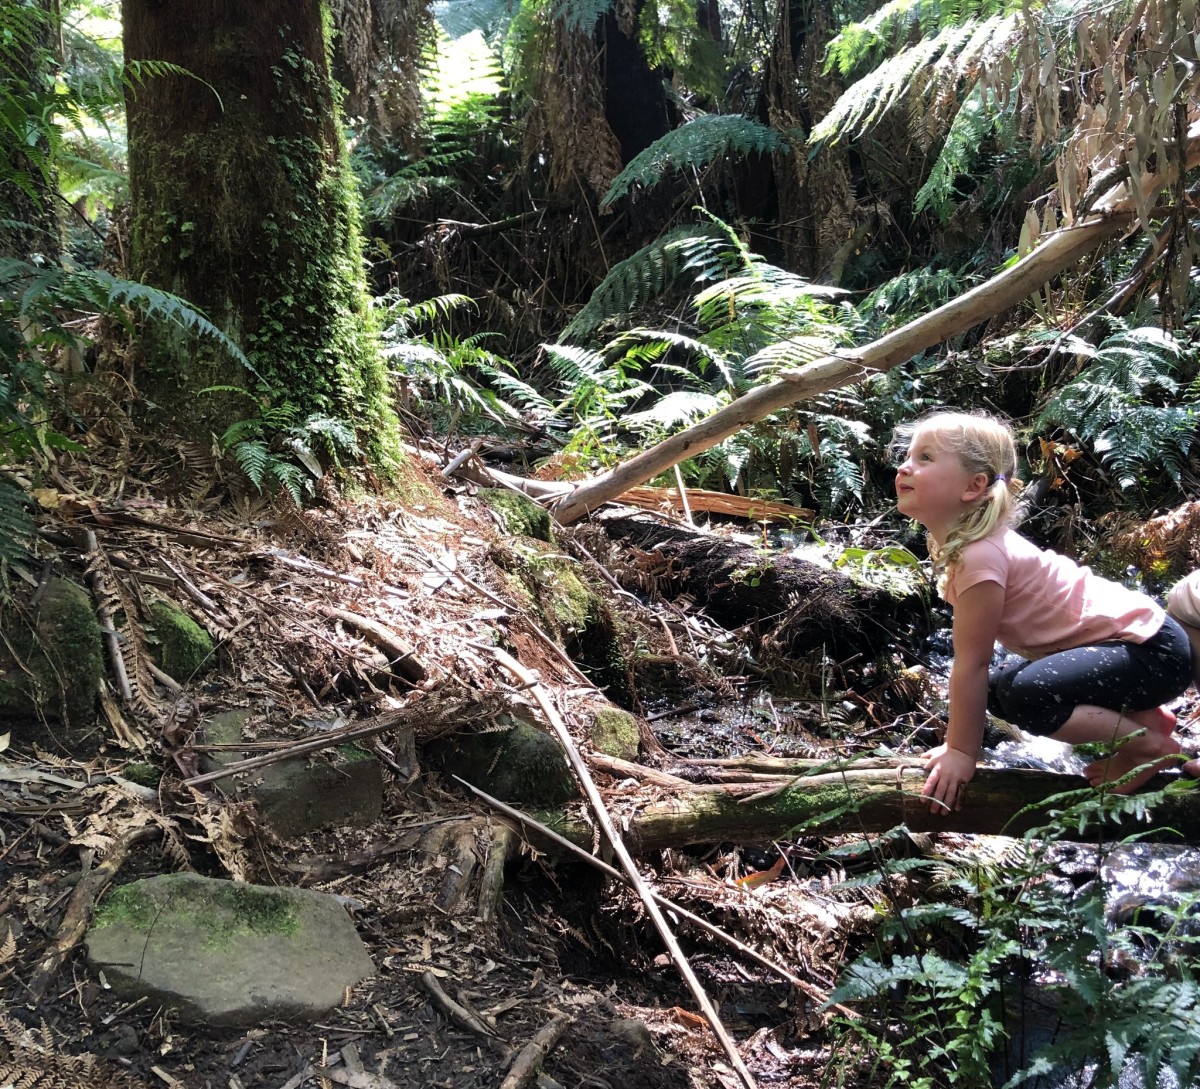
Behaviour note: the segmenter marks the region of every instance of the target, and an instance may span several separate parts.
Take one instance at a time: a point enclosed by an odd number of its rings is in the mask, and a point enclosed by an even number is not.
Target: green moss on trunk
[[[357,199],[338,116],[338,100],[328,61],[328,29],[319,2],[275,0],[249,5],[223,0],[196,11],[146,0],[128,0],[124,8],[127,58],[171,61],[193,74],[160,76],[140,84],[128,96],[132,223],[132,270],[135,277],[193,300],[245,349],[257,374],[249,374],[214,350],[163,330],[146,329],[142,343],[146,359],[138,385],[173,429],[202,438],[258,411],[253,401],[235,393],[199,394],[207,386],[242,387],[263,402],[294,405],[301,420],[313,412],[352,420],[378,464],[399,463],[398,430],[388,393],[388,382],[367,304]]]

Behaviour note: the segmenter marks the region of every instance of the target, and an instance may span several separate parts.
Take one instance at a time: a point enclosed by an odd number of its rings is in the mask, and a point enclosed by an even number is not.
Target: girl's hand
[[[929,751],[925,758],[925,766],[928,772],[927,778],[922,790],[922,795],[930,799],[930,812],[943,814],[962,809],[962,799],[963,789],[973,776],[976,769],[976,757],[944,744]]]

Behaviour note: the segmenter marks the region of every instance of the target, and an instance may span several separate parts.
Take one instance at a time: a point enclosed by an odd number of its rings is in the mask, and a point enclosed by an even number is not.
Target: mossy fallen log
[[[1021,769],[980,769],[970,783],[961,811],[932,813],[919,793],[925,776],[920,767],[910,765],[890,768],[851,769],[782,780],[699,785],[638,807],[633,813],[619,815],[630,849],[640,853],[674,847],[725,842],[749,843],[783,839],[801,832],[835,834],[881,832],[903,825],[912,831],[1018,835],[1047,823],[1052,809],[1062,810],[1068,802],[1053,800],[1064,794],[1091,790],[1082,776]],[[1146,839],[1194,844],[1200,836],[1200,792],[1193,790],[1171,791],[1141,818],[1125,817],[1120,825],[1109,825],[1105,838],[1119,839],[1135,831]],[[574,814],[560,813],[556,821],[540,816],[560,834],[583,846],[592,843],[593,828]],[[1098,833],[1088,828],[1078,838],[1092,842]],[[1169,777],[1161,775],[1152,785],[1157,787]]]

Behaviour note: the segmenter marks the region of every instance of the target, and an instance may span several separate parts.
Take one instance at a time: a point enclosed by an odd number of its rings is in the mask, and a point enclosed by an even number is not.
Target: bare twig
[[[427,670],[411,649],[401,641],[397,635],[380,623],[348,610],[337,608],[326,608],[326,614],[340,620],[367,635],[375,645],[387,653],[393,670],[416,685],[428,677]]]
[[[469,1031],[483,1037],[495,1048],[507,1050],[505,1043],[497,1033],[479,1017],[459,1004],[447,994],[432,971],[426,971],[419,977],[422,984],[430,994],[435,1005],[456,1024]]]
[[[87,579],[94,595],[97,613],[120,696],[125,703],[132,703],[133,695],[120,645],[119,637],[114,627],[112,610],[107,601],[107,594],[102,573],[93,564],[89,564]],[[86,534],[88,556],[98,556],[100,552],[96,535],[93,530],[87,529]]]
[[[309,738],[265,754],[229,764],[222,768],[183,780],[185,786],[195,787],[245,771],[252,770],[290,758],[376,735],[401,726],[405,713],[401,710],[384,714],[368,725],[347,727],[341,730],[331,731],[316,738]]]
[[[555,1047],[571,1020],[567,1015],[558,1014],[538,1031],[520,1051],[501,1084],[500,1089],[522,1089],[534,1080],[547,1054]]]
[[[49,985],[66,958],[82,939],[86,931],[94,902],[128,858],[135,846],[159,836],[162,830],[156,825],[147,825],[126,834],[113,843],[103,861],[80,878],[68,901],[63,918],[54,941],[35,969],[28,988],[36,1000],[43,998]]]
[[[526,684],[563,747],[599,822],[632,886],[636,889],[672,959],[746,1089],[756,1089],[756,1083],[670,929],[653,895],[637,868],[622,839],[618,834],[592,777],[559,715],[543,689],[530,672],[504,651],[487,647],[502,665]]]

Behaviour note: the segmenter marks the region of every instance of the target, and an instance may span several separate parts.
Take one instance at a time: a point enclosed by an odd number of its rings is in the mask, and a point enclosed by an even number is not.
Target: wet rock
[[[342,1003],[345,989],[374,974],[374,966],[348,915],[335,898],[309,890],[255,886],[182,874],[158,876],[117,888],[101,906],[86,938],[89,963],[120,996],[131,1000],[146,997],[195,1021],[214,1026],[248,1026],[268,1020],[309,1020],[321,1017]]]
[[[281,837],[290,838],[323,829],[348,825],[366,825],[377,819],[382,811],[383,779],[379,763],[372,754],[350,743],[307,756],[295,757],[216,781],[216,789],[226,796],[253,802],[260,819]],[[248,712],[235,710],[215,715],[204,723],[199,732],[206,744],[235,744],[243,740]],[[208,772],[244,758],[246,754],[237,751],[206,754],[201,763],[201,771]]]

